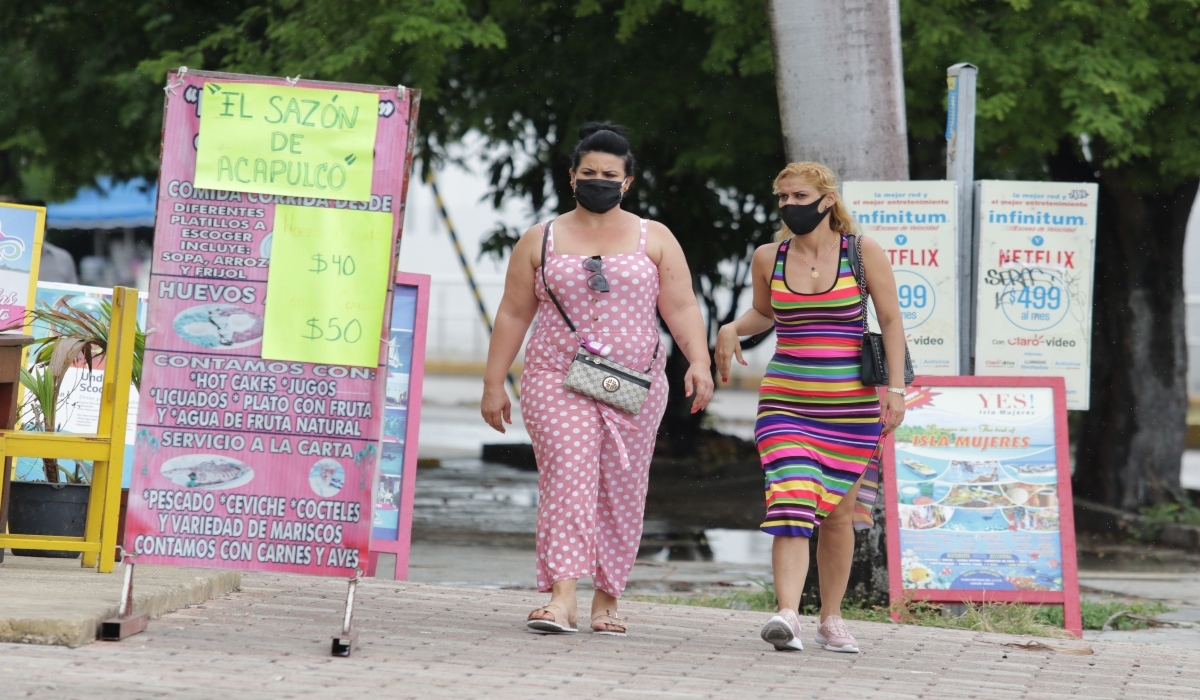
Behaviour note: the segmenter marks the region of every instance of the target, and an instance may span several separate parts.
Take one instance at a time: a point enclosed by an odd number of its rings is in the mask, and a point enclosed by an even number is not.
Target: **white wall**
[[[1190,214],[1184,246],[1184,287],[1186,295],[1186,332],[1188,351],[1188,373],[1187,384],[1189,396],[1200,396],[1200,196],[1198,196]]]
[[[437,209],[431,187],[414,176],[409,189],[404,229],[400,247],[399,268],[404,271],[428,274],[432,277],[427,358],[431,360],[481,363],[487,358],[487,331],[480,317],[449,235]],[[529,205],[518,202],[507,203],[503,209],[496,210],[487,196],[488,184],[484,176],[463,167],[448,165],[437,172],[437,183],[469,264],[481,289],[489,314],[494,315],[502,294],[506,261],[497,264],[489,256],[479,260],[480,241],[500,222],[523,229],[533,224],[536,218]],[[478,159],[471,160],[477,170],[482,170]]]

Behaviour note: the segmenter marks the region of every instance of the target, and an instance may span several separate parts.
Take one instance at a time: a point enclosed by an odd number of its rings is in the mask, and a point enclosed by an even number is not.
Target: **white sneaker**
[[[797,614],[788,608],[780,611],[769,619],[761,628],[760,635],[763,640],[773,645],[776,650],[783,651],[802,651],[803,647],[800,637],[800,624]]]

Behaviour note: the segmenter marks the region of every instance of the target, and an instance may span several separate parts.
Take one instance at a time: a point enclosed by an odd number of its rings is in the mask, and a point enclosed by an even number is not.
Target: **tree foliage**
[[[915,138],[938,139],[945,125],[945,68],[954,62],[967,61],[980,66],[977,137],[977,176],[1044,179],[1049,175],[1047,159],[1058,154],[1064,141],[1071,143],[1072,156],[1092,163],[1100,174],[1120,168],[1135,178],[1135,187],[1144,190],[1172,187],[1200,176],[1200,120],[1195,109],[1200,98],[1200,0],[904,0],[902,7],[906,85],[910,134]],[[1079,135],[1086,135],[1088,155]]]
[[[34,1],[0,0],[0,145],[0,195],[56,200],[72,195],[79,186],[93,183],[96,175],[111,175],[120,180],[157,172],[162,108],[162,74],[151,80],[131,73],[140,63],[163,52],[201,40],[248,4],[243,0],[216,0],[203,4],[178,0]]]
[[[1200,0],[903,0],[902,11],[909,124],[915,176],[941,177],[945,105],[944,70],[950,64],[967,60],[979,66],[976,173],[982,178],[1096,181],[1100,186],[1093,324],[1091,409],[1081,418],[1074,491],[1084,497],[1129,509],[1183,497],[1178,478],[1186,408],[1182,250],[1186,224],[1200,174]]]

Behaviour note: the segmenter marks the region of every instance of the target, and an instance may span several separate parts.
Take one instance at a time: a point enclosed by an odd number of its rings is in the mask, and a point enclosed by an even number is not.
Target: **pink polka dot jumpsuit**
[[[640,544],[649,470],[658,427],[666,406],[665,349],[660,350],[651,370],[652,388],[639,414],[633,416],[563,388],[563,379],[579,345],[546,294],[539,269],[534,289],[539,302],[536,326],[526,348],[520,400],[523,419],[532,441],[539,471],[536,574],[539,591],[546,592],[559,580],[593,577],[595,587],[617,597],[623,592]],[[657,265],[646,255],[647,221],[643,219],[637,252],[602,257],[602,271],[609,283],[610,292],[595,292],[586,286],[590,273],[581,266],[587,256],[555,254],[551,224],[545,264],[546,280],[583,337],[615,346],[609,359],[643,372],[651,363],[659,337],[656,312],[660,286]]]

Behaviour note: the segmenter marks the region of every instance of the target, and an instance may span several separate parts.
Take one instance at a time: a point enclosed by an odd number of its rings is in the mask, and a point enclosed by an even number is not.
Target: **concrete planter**
[[[66,536],[82,537],[85,533],[90,484],[79,484],[13,481],[11,485],[9,520],[9,533],[16,534]],[[60,558],[80,558],[80,552],[41,550],[14,549],[13,554],[17,556],[26,556]]]

